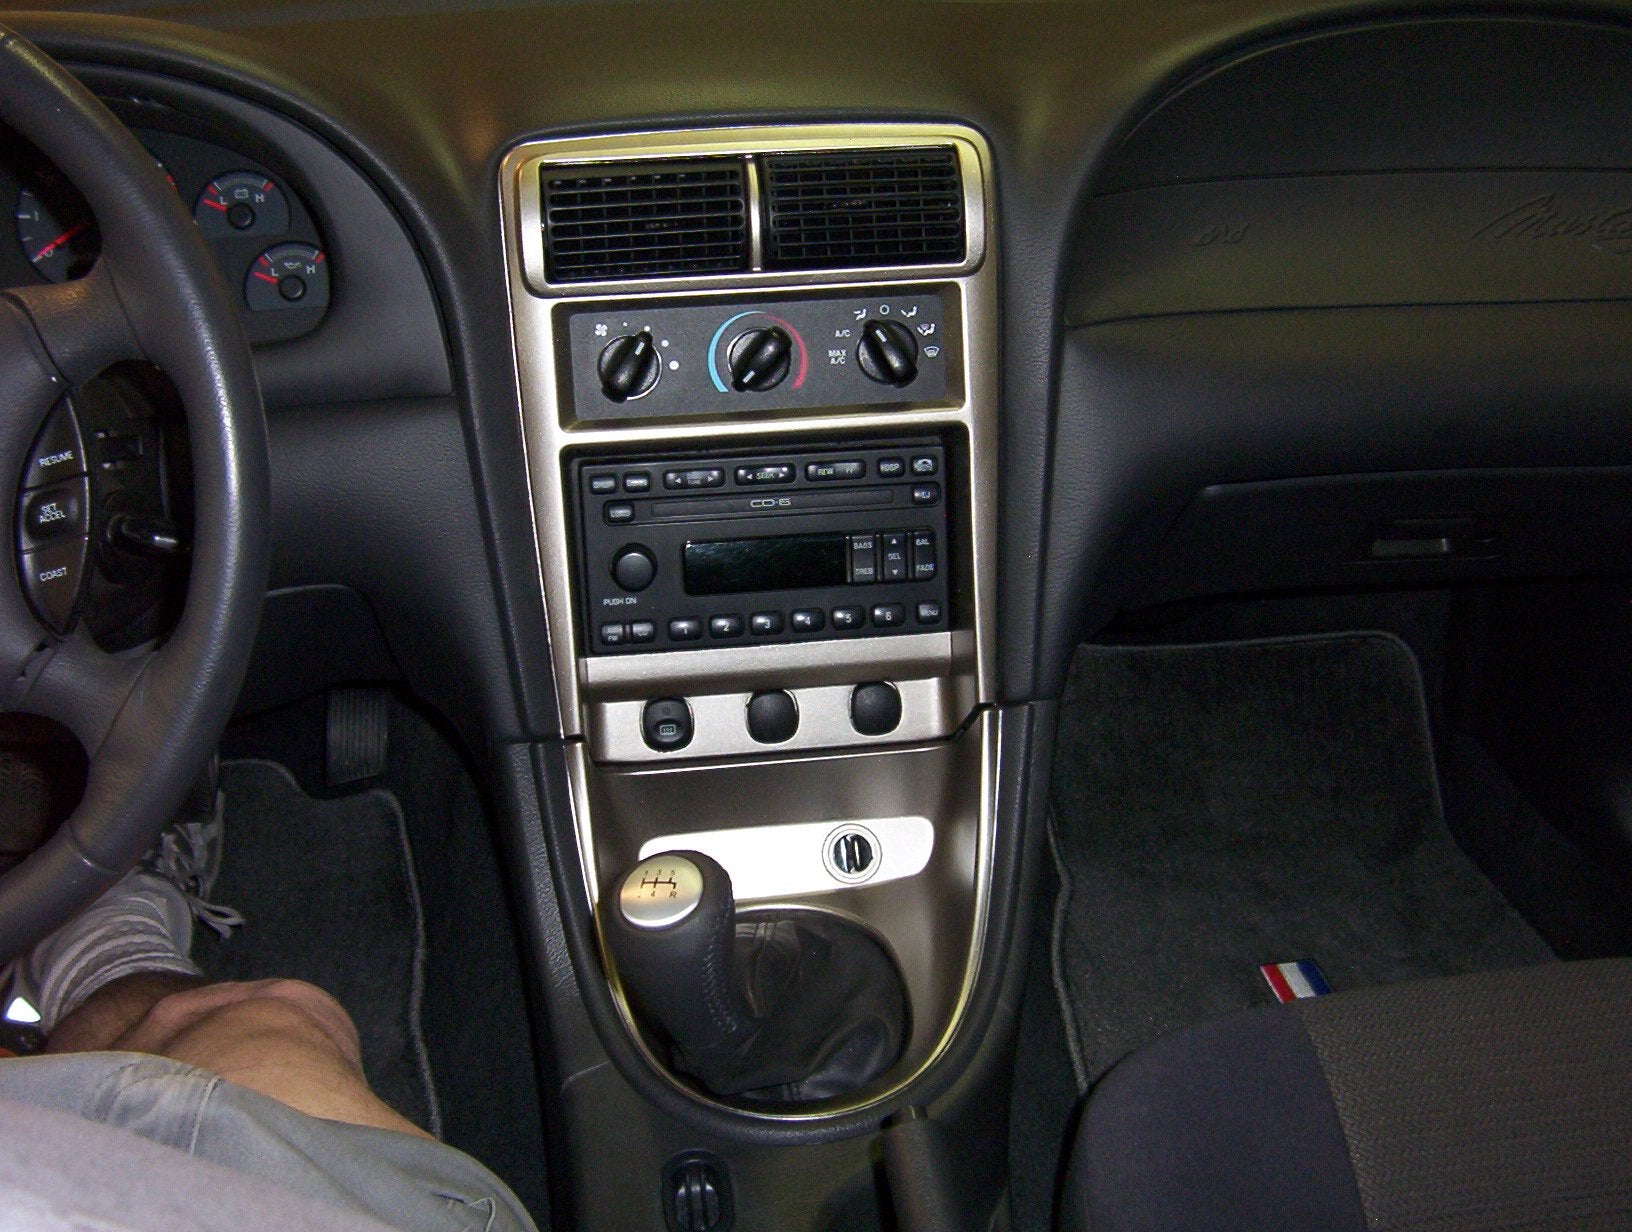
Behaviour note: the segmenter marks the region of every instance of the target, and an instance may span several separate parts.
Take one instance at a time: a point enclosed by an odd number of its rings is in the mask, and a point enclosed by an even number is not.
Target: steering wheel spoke
[[[106,264],[100,262],[84,277],[65,282],[35,285],[6,291],[6,297],[22,311],[37,336],[39,347],[70,388],[92,378],[118,360],[141,357],[143,352],[133,332]]]
[[[90,759],[95,759],[124,708],[130,703],[155,654],[151,650],[114,655],[101,650],[81,631],[38,653],[39,666],[29,671],[29,687],[18,708],[56,720],[74,734]]]

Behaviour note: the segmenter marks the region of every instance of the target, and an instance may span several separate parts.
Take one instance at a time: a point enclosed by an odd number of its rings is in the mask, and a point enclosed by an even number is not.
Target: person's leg
[[[429,1137],[425,1132],[385,1104],[370,1090],[363,1072],[358,1035],[350,1017],[334,998],[314,985],[290,979],[208,985],[173,975],[134,975],[102,987],[57,1024],[44,1048],[49,1053],[113,1050],[149,1053],[199,1067],[315,1117]]]

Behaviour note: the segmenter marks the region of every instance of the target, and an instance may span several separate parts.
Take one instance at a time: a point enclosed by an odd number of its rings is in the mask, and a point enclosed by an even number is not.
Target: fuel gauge
[[[306,243],[288,243],[272,247],[255,260],[245,280],[245,301],[251,311],[260,312],[296,309],[324,309],[329,301],[329,276],[326,255],[321,249]]]
[[[289,206],[283,193],[271,179],[262,173],[244,170],[226,173],[210,181],[200,195],[195,206],[195,219],[204,235],[213,239],[239,235],[257,236],[283,235],[289,228]]]

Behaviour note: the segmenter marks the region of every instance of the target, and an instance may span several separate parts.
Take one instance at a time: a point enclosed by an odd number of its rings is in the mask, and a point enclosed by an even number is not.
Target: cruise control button
[[[27,552],[70,537],[84,538],[89,532],[88,499],[88,480],[81,478],[28,493],[21,498],[18,519],[19,550]]]
[[[20,569],[25,593],[39,620],[57,633],[67,633],[76,608],[84,569],[87,541],[82,538],[54,544],[20,556]]]
[[[735,480],[738,485],[750,486],[784,484],[793,482],[796,473],[793,465],[781,464],[736,467]]]
[[[827,615],[818,607],[803,607],[795,610],[790,619],[793,623],[793,632],[798,633],[820,633],[827,624]]]
[[[621,623],[603,623],[598,630],[599,639],[604,646],[620,646],[626,644],[629,639],[627,626]]]
[[[861,628],[865,620],[866,613],[864,608],[859,605],[848,605],[832,609],[831,617],[832,625],[835,630],[847,631]]]
[[[81,434],[69,404],[63,401],[52,411],[34,444],[21,486],[26,489],[85,474],[87,470]]]
[[[919,602],[916,608],[916,616],[919,624],[932,625],[940,623],[943,615],[941,602]]]
[[[917,530],[912,533],[911,552],[911,562],[912,580],[917,581],[934,580],[938,570],[937,549],[933,532],[928,530]]]
[[[923,506],[932,505],[938,502],[940,498],[940,489],[938,484],[920,484],[912,486],[911,497],[913,504]]]
[[[711,616],[709,623],[710,635],[715,638],[733,638],[741,635],[744,628],[744,622],[741,615],[733,614]]]
[[[874,605],[871,610],[871,623],[876,627],[899,627],[905,623],[905,605],[898,603]]]
[[[855,585],[875,583],[878,579],[877,552],[877,536],[870,534],[850,535],[849,544],[849,566],[848,575],[850,584]]]
[[[668,634],[671,641],[691,641],[700,639],[703,631],[701,619],[691,618],[672,619],[668,625]]]
[[[629,523],[634,521],[635,511],[633,504],[621,502],[607,503],[603,511],[604,520],[609,524],[616,525]]]
[[[905,461],[898,457],[880,458],[877,463],[877,473],[880,478],[900,478],[905,472]]]
[[[913,475],[917,477],[933,476],[937,473],[938,465],[935,457],[926,455],[912,458],[911,469]]]
[[[624,475],[622,479],[623,490],[628,493],[643,493],[651,490],[652,480],[649,472],[631,472]]]
[[[648,621],[636,621],[629,624],[629,632],[630,640],[635,643],[649,643],[655,640],[656,634],[656,627],[654,622]]]
[[[866,471],[865,461],[860,460],[840,460],[808,463],[806,467],[806,478],[812,481],[830,481],[859,479],[865,477]]]
[[[781,633],[784,629],[784,618],[782,612],[756,612],[750,616],[750,632],[756,636],[765,636]]]
[[[683,490],[709,488],[724,486],[725,474],[723,468],[699,468],[687,470],[672,470],[664,473],[664,487],[673,490]]]
[[[590,476],[589,487],[592,494],[602,495],[609,494],[617,490],[618,483],[616,475],[605,474]]]

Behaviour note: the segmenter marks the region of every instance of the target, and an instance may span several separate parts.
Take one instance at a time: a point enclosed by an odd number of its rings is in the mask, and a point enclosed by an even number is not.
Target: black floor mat
[[[1054,943],[1055,976],[1084,1087],[1122,1056],[1159,1035],[1245,1007],[1273,1003],[1259,964],[1313,959],[1336,990],[1551,960],[1551,952],[1456,846],[1441,816],[1419,674],[1408,648],[1392,636],[1379,633],[1184,647],[1083,648],[1074,663],[1062,707],[1053,781],[1055,844],[1062,880]]]
[[[226,798],[225,856],[213,898],[242,912],[248,923],[222,943],[205,929],[195,929],[194,957],[213,979],[238,980],[283,977],[306,979],[330,992],[345,1006],[358,1027],[366,1073],[375,1092],[409,1119],[440,1136],[440,1117],[420,1029],[424,930],[400,808],[391,793],[375,789],[324,801],[306,796],[284,767],[264,760],[225,761],[220,775]]]

